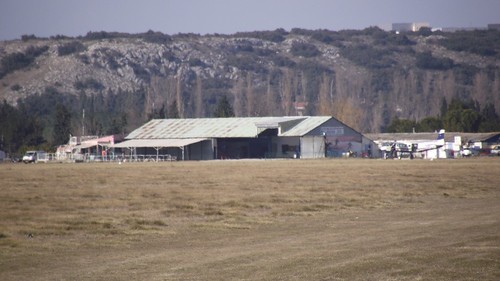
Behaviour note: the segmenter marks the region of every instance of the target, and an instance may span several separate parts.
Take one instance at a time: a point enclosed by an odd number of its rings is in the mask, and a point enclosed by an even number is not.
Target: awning
[[[110,147],[117,148],[121,148],[144,147],[151,147],[155,148],[168,147],[181,147],[207,140],[206,138],[192,138],[188,139],[135,139],[127,140],[123,142],[117,143]]]
[[[73,149],[73,150],[76,149],[85,149],[93,147],[95,147],[99,144],[92,142],[90,143],[83,143],[79,145],[74,146]]]

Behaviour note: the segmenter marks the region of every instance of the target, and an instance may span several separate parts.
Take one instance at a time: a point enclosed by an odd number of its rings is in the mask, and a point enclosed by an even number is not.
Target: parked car
[[[473,153],[471,149],[469,148],[463,148],[461,153],[463,157],[469,157],[473,156]]]
[[[500,156],[500,145],[495,145],[495,147],[494,145],[490,151],[490,155],[495,155]]]
[[[27,164],[28,163],[36,163],[42,161],[42,162],[46,162],[47,160],[45,151],[27,151],[25,155],[23,156],[22,161]]]

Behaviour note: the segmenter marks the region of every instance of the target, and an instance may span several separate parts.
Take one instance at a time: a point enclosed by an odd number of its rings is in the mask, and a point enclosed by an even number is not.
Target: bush
[[[48,51],[49,47],[47,46],[36,47],[34,46],[30,46],[26,49],[25,54],[25,55],[29,57],[34,59],[39,56]]]
[[[293,34],[307,36],[312,36],[314,32],[311,30],[299,28],[293,28],[290,32],[290,34]]]
[[[131,66],[133,70],[135,75],[139,78],[147,82],[149,82],[151,77],[149,71],[145,68],[139,64],[138,64],[131,62],[130,61],[130,66]]]
[[[463,85],[473,85],[475,76],[479,71],[477,67],[469,65],[457,65],[457,66],[453,68],[453,71],[455,76],[455,80],[459,83]]]
[[[254,49],[250,43],[245,43],[247,44],[240,44],[235,47],[235,51],[240,52],[253,52],[254,50]]]
[[[380,69],[381,68],[387,68],[392,66],[397,63],[391,57],[393,51],[386,49],[378,49],[368,45],[359,45],[357,46],[347,47],[343,47],[341,50],[342,55],[346,57],[350,60],[359,65],[364,67]]]
[[[74,53],[78,53],[86,50],[86,48],[81,42],[77,41],[74,41],[58,46],[58,55],[60,56],[64,56],[69,55]]]
[[[48,46],[37,47],[29,46],[24,53],[18,52],[12,53],[2,58],[0,62],[0,78],[2,78],[6,75],[20,69],[30,66],[35,60],[39,56],[48,50]]]
[[[120,65],[116,59],[121,57],[121,53],[119,51],[112,49],[104,47],[105,48],[99,48],[98,51],[103,54],[103,56],[106,62],[110,69],[116,70],[117,69],[121,66]]]
[[[387,131],[389,133],[408,133],[413,131],[413,130],[417,125],[416,121],[405,119],[400,119],[397,117],[392,120],[392,121],[390,125],[388,126]]]
[[[320,55],[321,53],[317,48],[315,45],[307,43],[301,42],[294,42],[292,45],[291,51],[293,55],[298,56],[306,57],[306,58],[310,57],[314,57]]]
[[[333,42],[334,41],[334,37],[333,37],[329,34],[325,32],[316,32],[312,34],[311,38],[324,43],[329,44]]]
[[[150,30],[142,35],[141,35],[143,39],[147,42],[161,44],[166,44],[172,41],[171,37],[168,35],[164,34],[160,32],[155,32],[151,30]]]
[[[296,65],[296,63],[292,60],[287,57],[280,55],[276,55],[272,57],[272,61],[279,67],[295,67]]]
[[[113,32],[107,32],[103,31],[95,32],[89,31],[83,39],[92,40],[111,39],[116,38],[133,38],[138,36],[131,35],[127,33]]]
[[[432,29],[428,27],[422,27],[418,30],[417,34],[420,36],[427,37],[432,35]]]
[[[192,67],[205,67],[205,63],[198,58],[190,58],[188,62],[189,66]]]
[[[317,63],[313,60],[301,60],[297,65],[297,69],[303,71],[305,75],[309,75],[311,77],[316,78],[314,79],[321,77],[323,74],[328,73],[332,73],[334,72],[327,67],[327,66],[320,64]]]
[[[464,31],[446,34],[447,38],[439,41],[440,44],[446,48],[455,51],[462,52],[468,52],[473,53],[484,56],[494,56],[498,54],[498,46],[500,46],[500,32],[492,30],[490,31],[481,31],[478,30],[474,31]]]
[[[96,32],[94,32],[90,31],[86,34],[85,39],[92,40],[97,40],[109,38],[111,37],[108,33],[104,31]]]
[[[452,59],[446,58],[437,58],[433,56],[432,56],[431,52],[425,52],[417,54],[416,59],[416,65],[418,68],[430,70],[447,70],[453,67],[454,63]]]
[[[273,42],[278,43],[279,43],[285,40],[285,36],[288,34],[285,30],[280,28],[273,31],[265,31],[243,32],[239,32],[234,35],[236,37],[241,37],[239,38],[246,37],[255,38]]]
[[[77,56],[80,61],[85,64],[88,65],[90,64],[90,59],[87,55],[83,54],[82,54],[78,56]]]
[[[388,92],[392,90],[392,80],[393,74],[389,71],[391,70],[383,69],[379,69],[374,71],[373,70],[373,75],[371,81],[371,85],[373,89],[373,91],[377,92],[381,91],[382,92]]]
[[[19,91],[21,88],[22,87],[18,84],[14,84],[16,85],[11,86],[11,90],[14,91]]]
[[[79,81],[75,82],[74,87],[78,90],[84,90],[89,89],[99,91],[99,90],[103,90],[104,88],[103,84],[94,78],[88,78],[83,81]]]
[[[232,55],[234,56],[229,56],[227,60],[228,65],[231,65],[241,70],[248,71],[253,71],[257,73],[266,73],[267,69],[260,64],[259,64],[258,60],[256,60],[254,56],[242,56]]]
[[[32,63],[32,61],[30,58],[19,52],[15,52],[17,53],[12,53],[2,58],[0,68],[0,78],[1,78],[10,73],[16,70],[26,67]]]
[[[390,38],[390,42],[394,45],[401,46],[408,46],[415,45],[416,43],[410,40],[406,35],[402,34],[391,34],[389,38]]]
[[[420,132],[432,132],[437,131],[443,128],[443,124],[441,119],[436,117],[426,117],[420,121],[417,125],[417,130]]]
[[[254,53],[259,56],[269,56],[274,54],[276,53],[272,50],[264,48],[254,48]]]
[[[33,34],[30,35],[23,35],[21,36],[21,40],[24,42],[26,42],[30,40],[34,40],[38,38]]]

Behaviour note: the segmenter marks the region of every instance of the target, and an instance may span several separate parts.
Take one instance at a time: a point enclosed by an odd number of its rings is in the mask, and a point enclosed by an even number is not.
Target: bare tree
[[[232,89],[233,94],[234,98],[233,106],[234,110],[234,114],[239,117],[244,116],[244,101],[243,94],[244,96],[243,85],[244,81],[240,78],[238,78]]]
[[[333,114],[333,108],[332,99],[333,97],[331,84],[332,86],[332,80],[327,74],[323,74],[321,81],[320,87],[319,98],[319,107],[318,111],[320,115],[329,116]]]
[[[276,109],[277,111],[276,104],[276,98],[274,93],[272,89],[271,80],[271,74],[269,74],[267,78],[266,100],[265,109],[265,115],[271,116],[277,114]]]
[[[364,113],[361,107],[351,98],[345,99],[336,99],[334,102],[334,106],[333,108],[335,113],[335,117],[342,122],[356,130],[361,131],[363,127],[362,122],[364,119]]]
[[[176,95],[177,107],[179,115],[180,118],[184,118],[184,114],[183,91],[183,86],[182,75],[179,73],[177,77],[176,91]]]
[[[295,83],[293,70],[289,69],[285,69],[281,81],[280,85],[281,87],[280,95],[282,103],[282,108],[284,112],[285,115],[290,115],[292,114],[293,102],[293,92],[295,87]]]
[[[161,77],[156,75],[152,75],[150,81],[149,86],[147,89],[145,111],[154,114],[158,111],[162,104],[163,104],[168,100],[167,96],[169,88],[168,78]]]
[[[246,88],[246,93],[247,103],[246,101],[247,107],[247,115],[248,117],[255,116],[255,95],[253,87],[253,80],[252,73],[248,71],[247,75]]]
[[[199,73],[196,78],[196,82],[195,99],[195,116],[199,118],[204,117],[205,112],[204,111],[203,97],[202,88],[202,81],[201,76]]]

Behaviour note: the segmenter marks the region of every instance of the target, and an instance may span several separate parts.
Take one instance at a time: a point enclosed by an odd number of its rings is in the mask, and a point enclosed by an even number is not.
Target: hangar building
[[[120,148],[133,155],[172,155],[175,159],[192,160],[258,158],[312,158],[339,157],[350,155],[379,157],[378,147],[374,142],[348,126],[330,116],[295,116],[293,117],[206,118],[186,119],[154,119],[135,130],[125,137],[126,141],[113,145],[114,148]]]

